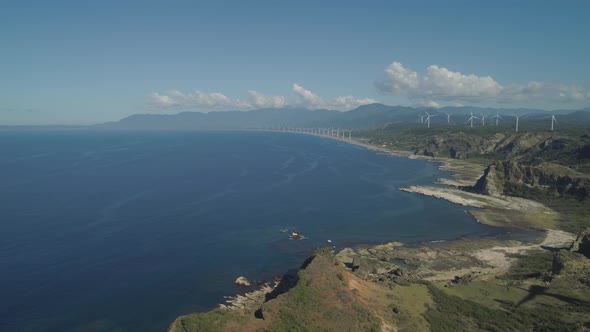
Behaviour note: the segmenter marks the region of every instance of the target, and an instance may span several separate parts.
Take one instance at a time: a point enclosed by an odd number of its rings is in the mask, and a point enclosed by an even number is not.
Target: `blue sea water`
[[[487,236],[502,231],[476,223],[461,207],[441,200],[398,191],[398,187],[430,183],[443,174],[434,163],[389,156],[335,140],[287,133],[242,132],[50,131],[0,131],[0,331],[163,331],[176,316],[190,312],[208,310],[238,291],[232,282],[241,274],[252,280],[268,279],[297,267],[313,248],[325,245],[328,238],[338,247],[394,241],[413,242],[452,239],[462,236]],[[279,232],[284,228],[300,230],[308,240],[290,241],[287,234]]]

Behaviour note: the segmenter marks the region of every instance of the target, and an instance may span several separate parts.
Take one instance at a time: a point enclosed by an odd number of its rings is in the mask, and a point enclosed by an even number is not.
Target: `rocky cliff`
[[[507,133],[503,132],[487,135],[478,133],[459,131],[455,132],[448,132],[434,135],[418,136],[412,138],[415,154],[436,157],[449,157],[455,159],[464,159],[472,157],[491,155],[521,160],[529,160],[540,156],[548,160],[559,159],[564,156],[568,156],[568,161],[573,162],[577,160],[590,158],[590,141],[583,135],[579,137],[550,132]]]
[[[537,164],[521,164],[514,160],[509,160],[505,161],[497,161],[487,167],[483,175],[477,182],[473,188],[476,192],[495,196],[509,194],[515,194],[515,186],[525,191],[528,189],[535,190],[539,190],[549,195],[553,195],[557,197],[566,196],[570,196],[582,200],[590,197],[590,177],[575,171],[567,167],[548,162],[544,162]]]

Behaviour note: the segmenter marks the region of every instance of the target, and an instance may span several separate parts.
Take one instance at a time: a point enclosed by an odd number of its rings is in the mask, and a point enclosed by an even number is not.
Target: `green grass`
[[[460,297],[448,294],[434,285],[430,285],[429,290],[436,304],[430,308],[425,315],[433,331],[464,331],[469,330],[506,331],[578,331],[583,322],[568,320],[569,316],[565,314],[565,308],[546,306],[516,306],[508,301],[501,303],[501,308],[493,308],[474,301],[464,299]]]
[[[181,332],[188,331],[194,332],[201,331],[222,331],[229,320],[230,321],[241,321],[240,316],[231,311],[216,309],[205,313],[197,313],[179,317],[173,324],[177,331]]]
[[[539,251],[537,252],[532,252],[525,255],[514,255],[518,259],[511,267],[507,274],[501,277],[502,279],[509,280],[517,280],[536,279],[540,278],[544,275],[551,274],[552,268],[554,253],[549,251]]]
[[[559,227],[565,230],[576,233],[590,226],[590,201],[588,198],[584,199],[580,199],[572,196],[566,195],[562,197],[556,197],[555,193],[551,190],[536,187],[532,187],[521,184],[506,182],[504,190],[507,195],[521,197],[537,201],[560,213],[562,221]]]

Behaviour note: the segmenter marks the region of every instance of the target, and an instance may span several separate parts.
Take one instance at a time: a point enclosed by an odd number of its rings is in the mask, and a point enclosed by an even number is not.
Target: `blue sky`
[[[0,5],[0,124],[85,124],[116,120],[134,113],[175,113],[182,110],[211,111],[265,107],[295,107],[347,109],[375,101],[393,105],[471,105],[507,107],[578,108],[590,106],[589,23],[590,2],[586,1],[301,1],[199,1],[93,1],[14,1]]]

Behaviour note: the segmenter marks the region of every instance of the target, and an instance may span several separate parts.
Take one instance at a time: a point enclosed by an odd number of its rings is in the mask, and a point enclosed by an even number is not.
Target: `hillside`
[[[497,243],[456,243],[443,247],[407,248],[397,242],[368,249],[355,250],[347,248],[334,257],[329,249],[320,250],[303,264],[294,287],[277,296],[269,293],[269,299],[245,308],[216,309],[206,313],[197,313],[179,317],[171,325],[168,332],[225,331],[451,331],[467,330],[508,331],[582,330],[590,327],[590,290],[588,276],[590,261],[580,250],[588,248],[588,231],[580,235],[572,247],[571,240],[566,242],[552,242],[549,235],[542,245],[520,246],[511,243],[499,248]],[[514,253],[514,258],[505,255],[506,261],[515,263],[506,270],[498,269],[497,261],[487,260],[485,253],[491,253],[500,248]],[[541,249],[554,246],[556,253]],[[559,250],[564,246],[573,248]]]
[[[316,330],[339,331],[393,331],[391,309],[387,308],[387,300],[388,294],[376,285],[363,280],[347,272],[335,259],[329,251],[325,250],[317,253],[306,261],[299,271],[297,283],[287,292],[261,304],[244,309],[217,309],[207,313],[193,314],[179,317],[169,328],[168,332],[213,331],[309,331]]]

